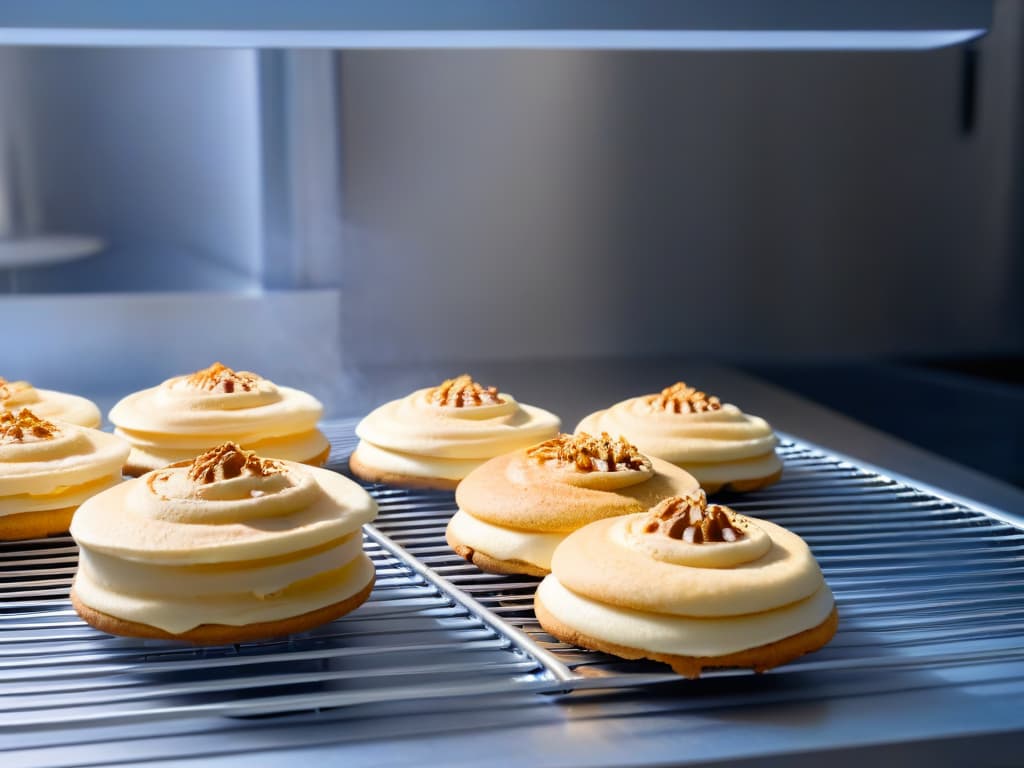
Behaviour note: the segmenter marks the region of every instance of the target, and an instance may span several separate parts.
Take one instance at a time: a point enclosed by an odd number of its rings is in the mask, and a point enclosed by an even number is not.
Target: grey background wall
[[[224,287],[225,272],[237,283],[258,284],[263,269],[259,102],[256,54],[250,51],[197,50],[40,48],[15,51],[24,77],[25,103],[3,105],[24,114],[31,127],[31,141],[16,150],[32,157],[45,230],[55,232],[87,232],[102,236],[109,246],[99,259],[69,268],[23,273],[22,286],[29,291],[135,289]]]
[[[179,371],[227,348],[235,361],[290,380],[331,381],[336,370],[374,363],[602,356],[677,355],[746,361],[1024,352],[1024,311],[1016,297],[1024,285],[1024,79],[1024,5],[1000,0],[992,34],[981,43],[976,117],[971,131],[962,130],[962,52],[882,53],[745,53],[373,52],[289,55],[209,50],[24,49],[11,52],[25,78],[20,89],[27,118],[44,227],[100,235],[111,245],[104,254],[76,265],[19,270],[15,287],[22,301],[0,301],[0,315],[19,325],[19,341],[0,374],[52,378],[67,359],[66,380],[122,387],[121,348],[154,350],[132,360],[131,375],[144,383]],[[71,353],[80,348],[105,351],[103,363]],[[261,335],[245,325],[258,316]],[[324,388],[325,401],[345,396]]]
[[[1024,348],[1024,328],[1015,298],[1022,286],[1021,241],[1013,226],[1024,210],[1021,198],[1021,7],[999,3],[996,28],[983,43],[973,130],[962,130],[962,51],[950,50],[909,54],[796,54],[449,52],[343,54],[339,64],[345,225],[343,271],[346,354],[357,360],[683,354],[740,359],[1014,353]]]

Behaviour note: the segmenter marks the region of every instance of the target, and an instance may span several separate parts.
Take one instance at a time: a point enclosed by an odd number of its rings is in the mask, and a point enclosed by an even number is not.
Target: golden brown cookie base
[[[635,483],[609,489],[576,485],[566,481],[564,472],[558,468],[529,459],[524,451],[513,451],[489,460],[469,474],[456,490],[457,507],[470,515],[492,525],[542,533],[569,533],[595,521],[645,511],[668,496],[687,495],[701,487],[693,476],[676,465],[657,458],[650,458],[654,474]],[[620,476],[624,473],[598,473]]]
[[[442,490],[454,490],[461,480],[454,479],[425,477],[388,472],[379,470],[365,464],[358,458],[358,450],[353,452],[349,459],[349,467],[352,474],[363,481],[407,488]]]
[[[759,673],[793,660],[807,653],[818,650],[831,640],[838,626],[838,614],[835,607],[822,624],[781,640],[731,654],[697,657],[658,653],[616,644],[586,636],[561,621],[549,612],[538,597],[534,603],[535,614],[544,630],[561,641],[580,647],[604,652],[628,659],[646,658],[669,664],[676,673],[690,679],[698,678],[704,668],[733,667],[750,668]]]
[[[132,477],[138,477],[156,469],[160,469],[163,467],[150,467],[137,464],[132,464],[130,461],[122,467],[122,472],[125,476]],[[331,449],[328,447],[320,453],[308,459],[305,459],[298,463],[320,467],[327,461]],[[176,462],[172,465],[184,466],[192,462],[190,459],[183,462]]]
[[[67,532],[77,506],[52,510],[34,511],[11,515],[0,516],[0,540],[7,541],[41,538]]]
[[[778,471],[765,477],[732,481],[725,483],[716,484],[708,483],[702,483],[701,486],[709,495],[721,492],[728,492],[743,493],[758,490],[766,487],[779,481],[783,473],[782,467]]]
[[[73,607],[82,619],[97,629],[110,634],[131,637],[185,641],[197,645],[215,645],[254,641],[286,636],[318,627],[350,612],[366,601],[373,589],[375,578],[371,578],[370,582],[358,593],[342,601],[298,616],[280,620],[236,626],[215,624],[204,624],[180,634],[173,634],[152,626],[120,619],[94,609],[80,602],[73,588],[70,595]]]
[[[481,570],[488,573],[507,575],[526,575],[538,577],[546,576],[549,571],[533,564],[519,560],[503,560],[492,557],[458,541],[451,533],[446,530],[446,540],[449,545],[457,554],[473,564]]]

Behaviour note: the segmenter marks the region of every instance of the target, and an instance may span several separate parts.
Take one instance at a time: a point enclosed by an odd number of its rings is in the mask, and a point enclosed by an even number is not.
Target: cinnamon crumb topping
[[[452,379],[446,380],[436,387],[429,391],[428,396],[431,403],[438,406],[461,407],[502,404],[506,401],[498,395],[497,387],[485,387],[474,381],[467,373]]]
[[[607,471],[642,470],[649,466],[648,461],[637,449],[623,437],[614,440],[604,431],[598,439],[584,432],[577,435],[560,434],[556,437],[531,447],[527,452],[527,456],[540,462],[555,461],[574,464],[577,469],[584,472],[599,471]]]
[[[185,377],[186,382],[192,387],[210,392],[217,392],[229,394],[236,392],[247,392],[255,390],[262,377],[256,374],[245,371],[235,371],[219,362],[215,363],[209,367],[195,372]]]
[[[29,436],[39,439],[51,439],[60,431],[55,424],[38,417],[27,408],[21,410],[16,414],[10,410],[0,411],[0,443],[22,442]]]
[[[743,532],[729,514],[729,509],[721,505],[707,503],[706,493],[702,489],[698,490],[684,497],[675,496],[664,499],[649,511],[648,520],[642,529],[646,533],[660,533],[671,538],[695,544],[733,542],[744,536]]]
[[[280,471],[280,465],[275,461],[258,457],[255,452],[244,450],[232,442],[227,442],[195,458],[188,470],[188,476],[192,481],[203,484],[208,484],[238,477],[243,474],[264,477]]]
[[[683,382],[677,382],[676,384],[664,389],[658,394],[647,396],[646,401],[654,410],[669,411],[676,413],[694,413],[717,410],[721,409],[722,405],[718,397],[709,396],[705,393],[687,385]]]

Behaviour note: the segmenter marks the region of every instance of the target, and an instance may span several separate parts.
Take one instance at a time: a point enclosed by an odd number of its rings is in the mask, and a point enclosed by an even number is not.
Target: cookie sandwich
[[[97,405],[86,398],[77,395],[51,390],[37,388],[26,381],[10,381],[0,377],[0,409],[17,410],[28,408],[39,418],[66,422],[90,428],[99,428],[101,424],[101,414]]]
[[[189,460],[215,446],[230,441],[265,457],[318,465],[326,461],[330,450],[329,441],[316,426],[323,412],[322,404],[310,394],[277,384],[252,372],[235,371],[218,362],[203,370],[169,379],[157,386],[128,395],[116,404],[109,415],[117,433],[131,445],[131,453],[125,467],[125,473],[134,476],[184,460]]]
[[[491,458],[557,435],[560,424],[558,417],[541,408],[517,402],[512,395],[478,384],[467,374],[433,387],[419,390],[403,398],[386,403],[373,411],[358,424],[356,432],[361,441],[349,459],[352,473],[363,480],[403,486],[452,489],[472,471]]]
[[[534,610],[543,629],[564,642],[630,659],[645,658],[667,663],[679,674],[693,679],[708,667],[742,667],[761,672],[823,647],[834,635],[838,622],[834,598],[805,542],[795,534],[769,522],[739,515],[727,507],[708,503],[703,490],[687,496],[666,498],[646,512],[592,523],[569,536],[554,552],[551,574],[538,586]]]
[[[575,430],[579,432],[623,434],[647,454],[670,461],[691,473],[709,494],[723,489],[742,492],[759,489],[777,481],[781,477],[783,465],[775,450],[778,440],[769,424],[762,418],[743,413],[738,407],[679,382],[658,393],[631,398],[584,417]]]
[[[376,503],[357,483],[333,472],[290,461],[263,458],[228,442],[195,458],[124,483],[94,497],[80,507],[70,528],[81,552],[71,594],[73,606],[84,620],[102,631],[125,636],[179,640],[203,645],[240,642],[282,636],[310,629],[348,613],[366,600],[374,584],[374,567],[362,548],[361,526],[375,518]]]
[[[128,454],[128,446],[115,436],[71,423],[45,420],[26,408],[18,411],[0,410],[0,540],[30,539],[66,532],[75,511],[84,500],[122,481],[121,466]]]
[[[665,461],[643,455],[625,439],[581,434],[573,436],[563,434],[542,443],[492,459],[466,477],[455,492],[458,509],[446,528],[446,540],[455,552],[488,573],[518,573],[541,576],[550,572],[552,553],[567,535],[588,523],[643,511],[666,496],[690,493],[698,488],[697,481],[685,471]]]

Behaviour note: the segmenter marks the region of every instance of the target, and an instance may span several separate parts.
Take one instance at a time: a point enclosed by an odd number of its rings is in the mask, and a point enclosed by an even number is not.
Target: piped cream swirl
[[[651,525],[657,514],[657,507],[647,512],[598,522],[574,532],[554,554],[553,567],[563,585],[579,594],[637,610],[692,617],[710,617],[745,614],[771,610],[806,598],[822,585],[822,575],[806,543],[799,536],[771,522],[743,516],[723,507],[734,524],[744,535],[733,541],[692,544]]]

